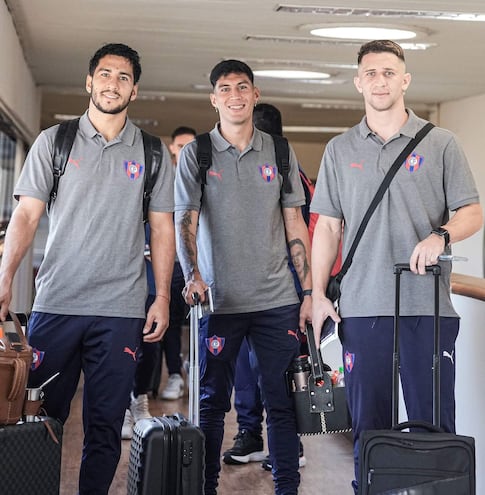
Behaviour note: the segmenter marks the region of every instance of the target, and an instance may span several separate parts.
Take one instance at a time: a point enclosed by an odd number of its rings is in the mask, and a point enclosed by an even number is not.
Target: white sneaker
[[[149,407],[148,398],[147,394],[141,394],[135,398],[132,392],[131,397],[130,411],[133,417],[135,423],[141,419],[149,419],[152,417],[149,411]]]
[[[121,438],[124,440],[129,440],[132,438],[133,434],[134,419],[129,409],[128,408],[125,412],[124,420],[121,433]]]
[[[161,395],[161,398],[167,400],[174,400],[178,399],[182,397],[184,393],[184,381],[180,374],[177,373],[169,375],[168,379],[167,384]]]

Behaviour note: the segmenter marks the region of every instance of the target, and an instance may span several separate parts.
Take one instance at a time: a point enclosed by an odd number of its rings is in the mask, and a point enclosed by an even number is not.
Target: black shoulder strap
[[[289,172],[290,168],[289,159],[289,145],[287,140],[285,137],[277,135],[272,135],[273,141],[274,141],[276,161],[279,173],[282,175],[283,183],[283,191],[286,193],[292,193],[292,188],[291,184],[289,180]]]
[[[283,190],[287,193],[292,193],[292,188],[289,179],[289,171],[290,167],[289,162],[289,145],[287,139],[282,136],[276,135],[272,135],[274,141],[276,162],[279,172],[282,176],[283,180]],[[199,178],[202,185],[202,190],[206,184],[207,186],[207,172],[212,164],[212,145],[210,135],[209,133],[204,133],[196,136],[197,148],[197,160],[199,168]]]
[[[199,178],[203,188],[207,183],[207,173],[208,169],[212,166],[212,145],[210,135],[209,133],[204,133],[196,136],[197,148],[197,160],[199,168]]]
[[[141,130],[143,140],[145,157],[145,176],[143,200],[143,220],[145,224],[148,219],[148,210],[151,194],[155,183],[157,179],[161,164],[163,152],[160,138],[152,135]]]
[[[51,190],[47,209],[49,209],[52,203],[56,199],[59,181],[60,177],[64,174],[69,157],[79,125],[79,118],[64,121],[59,124],[54,143],[53,168],[53,173],[54,179],[53,186]]]
[[[390,168],[379,187],[361,222],[355,237],[340,271],[336,276],[339,282],[340,282],[352,263],[354,254],[369,221],[375,210],[382,199],[392,180],[402,165],[404,161],[419,143],[428,133],[434,126],[430,121],[419,130],[414,138],[408,142],[407,146],[403,149]]]

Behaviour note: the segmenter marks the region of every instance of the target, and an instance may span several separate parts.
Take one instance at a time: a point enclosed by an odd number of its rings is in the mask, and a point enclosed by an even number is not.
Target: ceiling
[[[485,23],[428,19],[425,11],[485,14],[485,1],[410,0],[395,2],[366,0],[316,0],[290,4],[267,0],[78,0],[5,0],[10,10],[29,65],[37,84],[43,89],[42,128],[56,123],[55,114],[81,114],[88,105],[84,85],[89,57],[105,42],[123,42],[135,48],[141,55],[143,69],[138,100],[130,106],[130,115],[144,129],[165,137],[178,125],[188,125],[202,131],[212,128],[217,119],[208,99],[209,91],[208,74],[214,65],[225,58],[237,58],[245,61],[253,68],[295,68],[330,72],[332,84],[256,78],[264,101],[277,105],[282,112],[285,126],[342,127],[354,125],[364,113],[361,98],[353,86],[356,56],[361,42],[324,41],[309,34],[308,25],[335,23],[348,24],[352,23],[415,27],[421,32],[414,41],[433,44],[428,50],[406,51],[407,67],[414,77],[405,101],[423,116],[439,102],[485,93]],[[337,8],[332,15],[316,13],[291,13],[280,10],[282,5],[300,5]],[[308,132],[287,133],[289,138],[303,141],[324,142],[336,132]]]

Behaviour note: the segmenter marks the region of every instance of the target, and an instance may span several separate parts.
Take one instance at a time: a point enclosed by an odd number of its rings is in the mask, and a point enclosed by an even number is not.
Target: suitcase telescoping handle
[[[200,303],[199,294],[194,292],[194,303],[190,309],[190,323],[189,354],[189,420],[194,426],[199,426],[200,420],[200,411],[199,407],[200,393],[199,343],[199,325]]]
[[[440,331],[439,308],[439,278],[441,274],[441,265],[433,265],[431,266],[426,266],[426,272],[434,275],[434,337],[433,362],[432,366],[433,374],[433,425],[440,428]],[[393,372],[392,395],[392,422],[393,428],[398,425],[399,407],[399,349],[400,311],[400,280],[402,272],[410,272],[410,264],[400,263],[394,266],[394,273],[396,277],[395,302],[394,334],[393,349]]]

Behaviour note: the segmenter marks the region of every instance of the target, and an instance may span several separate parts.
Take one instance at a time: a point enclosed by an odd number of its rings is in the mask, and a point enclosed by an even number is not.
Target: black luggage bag
[[[475,468],[475,447],[473,438],[444,432],[440,427],[440,396],[439,392],[440,376],[439,284],[441,269],[439,265],[427,267],[427,271],[434,274],[434,304],[435,308],[434,323],[433,382],[433,424],[418,421],[398,423],[399,391],[399,323],[400,277],[403,271],[409,271],[409,265],[397,264],[394,268],[396,279],[396,309],[394,329],[392,420],[393,430],[380,430],[364,431],[360,437],[359,468],[359,495],[476,495]],[[423,428],[425,431],[401,431],[408,428]]]
[[[199,380],[198,343],[200,304],[192,307],[190,315],[189,400],[189,420],[180,414],[139,420],[135,425],[130,450],[127,495],[204,495],[205,438],[199,427]]]
[[[60,487],[61,453],[63,427],[61,423],[55,419],[44,417],[40,421],[36,421],[4,426],[0,428],[0,451],[1,455],[0,468],[0,494],[5,495],[58,495]]]

